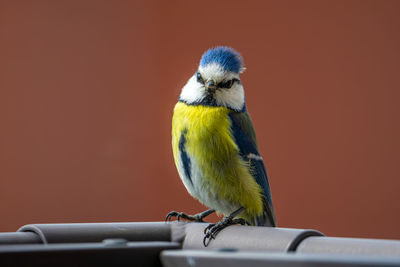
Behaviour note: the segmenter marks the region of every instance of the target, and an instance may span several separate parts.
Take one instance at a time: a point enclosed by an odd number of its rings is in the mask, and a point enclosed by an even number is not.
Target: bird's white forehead
[[[212,63],[205,66],[200,66],[198,70],[199,70],[200,73],[204,80],[212,79],[216,81],[229,80],[235,78],[239,79],[239,75],[229,71],[227,71],[220,65],[216,63]]]

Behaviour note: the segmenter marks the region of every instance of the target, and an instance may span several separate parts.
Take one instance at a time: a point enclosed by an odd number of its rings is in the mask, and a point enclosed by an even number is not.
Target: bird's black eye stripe
[[[218,84],[218,88],[227,88],[227,89],[231,88],[234,83],[236,82],[240,83],[240,80],[235,78],[230,80],[229,80],[225,82],[221,82]]]
[[[204,81],[200,73],[198,72],[196,72],[196,76],[197,82],[204,84]]]

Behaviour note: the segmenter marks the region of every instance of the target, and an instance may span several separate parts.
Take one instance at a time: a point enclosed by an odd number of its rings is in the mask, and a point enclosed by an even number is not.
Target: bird
[[[182,89],[174,109],[172,120],[172,146],[174,161],[180,177],[188,193],[210,209],[194,215],[173,211],[167,214],[166,222],[177,216],[178,221],[182,219],[198,222],[204,222],[204,218],[215,212],[224,216],[220,221],[208,225],[204,230],[203,245],[207,246],[211,240],[216,238],[217,234],[226,227],[234,224],[276,227],[276,221],[268,178],[263,159],[259,152],[255,130],[246,106],[244,90],[240,76],[245,69],[242,57],[236,50],[227,46],[216,46],[205,51],[202,56],[198,67]]]

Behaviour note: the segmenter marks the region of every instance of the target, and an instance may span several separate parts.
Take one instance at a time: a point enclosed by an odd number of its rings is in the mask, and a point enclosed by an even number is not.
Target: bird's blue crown
[[[220,46],[218,47],[212,48],[206,51],[203,55],[200,61],[200,67],[204,67],[210,64],[215,63],[219,64],[224,70],[232,72],[237,73],[237,74],[241,72],[243,68],[243,64],[242,59],[239,53],[232,48],[224,46]]]

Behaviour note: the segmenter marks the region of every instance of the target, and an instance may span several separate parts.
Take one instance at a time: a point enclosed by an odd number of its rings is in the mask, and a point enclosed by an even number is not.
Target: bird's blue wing
[[[255,131],[249,115],[247,112],[237,112],[231,111],[229,115],[231,122],[231,128],[234,139],[239,148],[240,156],[246,161],[250,161],[251,172],[256,181],[262,189],[264,194],[264,214],[263,218],[258,218],[257,220],[259,225],[266,225],[275,226],[276,222],[272,202],[270,188],[267,173],[262,159],[258,149],[257,141]]]

